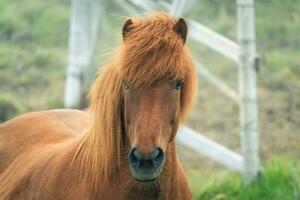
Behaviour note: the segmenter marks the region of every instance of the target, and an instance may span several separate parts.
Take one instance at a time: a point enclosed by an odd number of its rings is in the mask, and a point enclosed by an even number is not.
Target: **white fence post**
[[[96,12],[99,12],[96,0],[72,0],[72,10],[70,27],[69,42],[69,60],[67,74],[66,78],[65,97],[64,104],[66,108],[78,107],[80,104],[81,97],[83,90],[84,78],[88,78],[88,73],[83,74],[83,70],[87,70],[90,66],[93,55],[94,47],[97,36],[97,19],[92,19],[98,16]]]
[[[258,174],[259,170],[258,142],[257,121],[257,104],[256,81],[255,59],[256,59],[255,31],[254,14],[254,0],[237,0],[237,19],[238,25],[237,31],[240,48],[239,87],[240,95],[241,99],[240,110],[241,138],[242,152],[244,159],[244,179],[246,184],[254,181]]]

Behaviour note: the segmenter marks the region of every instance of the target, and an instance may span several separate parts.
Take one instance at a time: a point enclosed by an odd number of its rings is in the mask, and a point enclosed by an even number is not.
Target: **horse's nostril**
[[[164,153],[162,149],[161,148],[157,148],[149,155],[148,159],[146,159],[142,156],[140,152],[137,148],[133,148],[130,152],[128,158],[130,165],[136,169],[147,169],[159,167],[163,162],[164,158]]]
[[[161,152],[157,149],[155,149],[151,156],[151,159],[155,160],[159,155],[160,153]]]
[[[128,158],[130,163],[135,166],[139,164],[142,159],[143,161],[143,158],[141,154],[140,153],[137,148],[133,148],[129,154],[129,157]]]
[[[138,160],[139,160],[141,156],[140,155],[137,149],[134,149],[133,153],[133,157]]]
[[[156,165],[160,165],[164,159],[164,153],[162,149],[160,148],[156,148],[156,149],[153,153],[151,157],[151,158]]]

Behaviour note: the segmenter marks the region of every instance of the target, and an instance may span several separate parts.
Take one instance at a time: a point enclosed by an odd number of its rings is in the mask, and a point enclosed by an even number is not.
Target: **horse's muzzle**
[[[151,151],[150,155],[145,158],[140,152],[137,148],[133,148],[130,152],[128,157],[130,169],[132,174],[136,180],[144,182],[152,181],[158,178],[162,170],[164,162],[164,153],[162,149],[160,148],[156,148],[152,153]]]

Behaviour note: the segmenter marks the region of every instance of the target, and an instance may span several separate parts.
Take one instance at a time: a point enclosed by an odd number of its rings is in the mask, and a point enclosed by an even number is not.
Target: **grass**
[[[300,168],[300,164],[299,160],[294,159],[285,157],[276,157],[266,162],[262,170],[261,176],[257,182],[246,186],[243,183],[243,181],[240,175],[231,173],[226,175],[221,175],[222,178],[214,176],[206,186],[202,186],[203,188],[202,190],[198,191],[194,189],[194,199],[201,200],[294,200],[295,193],[298,193],[298,197],[299,199]],[[194,182],[193,186],[194,188],[198,185]],[[198,181],[202,179],[199,178]]]
[[[0,97],[0,123],[5,121],[11,118],[16,116],[17,114],[24,113],[27,111],[25,107],[21,104],[20,104],[18,100],[14,98],[9,95],[3,95],[3,93]]]
[[[70,1],[55,1],[47,2],[35,0],[17,1],[0,0],[0,83],[0,98],[6,98],[7,94],[13,99],[15,103],[29,111],[53,108],[57,108],[62,106],[64,80],[67,63],[67,52],[68,38]],[[16,109],[14,114],[5,116],[13,116],[24,113],[18,109]]]

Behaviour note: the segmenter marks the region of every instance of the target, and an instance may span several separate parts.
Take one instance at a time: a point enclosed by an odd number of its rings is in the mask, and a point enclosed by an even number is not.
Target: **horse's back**
[[[19,155],[25,152],[29,152],[49,144],[53,144],[62,142],[66,140],[73,139],[77,137],[87,129],[89,118],[87,113],[81,111],[64,109],[60,110],[54,110],[30,113],[20,116],[8,121],[0,126],[0,173]]]

